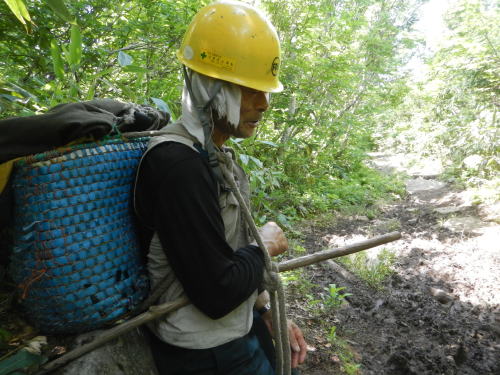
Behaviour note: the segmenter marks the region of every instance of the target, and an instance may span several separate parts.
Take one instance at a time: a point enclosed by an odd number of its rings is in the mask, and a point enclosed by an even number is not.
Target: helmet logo
[[[199,57],[203,63],[208,64],[227,71],[234,71],[236,64],[236,60],[233,58],[221,55],[212,51],[206,49],[202,49]]]
[[[275,57],[272,63],[271,68],[271,73],[273,76],[277,76],[279,68],[280,61],[279,57]]]

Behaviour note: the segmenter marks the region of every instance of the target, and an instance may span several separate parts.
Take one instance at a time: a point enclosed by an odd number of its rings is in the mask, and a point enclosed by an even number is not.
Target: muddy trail
[[[311,375],[344,373],[355,374],[500,374],[500,230],[498,205],[477,205],[468,191],[455,191],[448,185],[437,180],[437,173],[421,170],[409,170],[405,168],[407,197],[385,205],[376,217],[355,216],[337,217],[303,226],[304,246],[309,253],[339,246],[395,230],[402,232],[402,240],[365,252],[369,263],[376,264],[384,248],[396,255],[392,274],[383,281],[382,288],[371,287],[339,262],[330,261],[309,267],[296,279],[291,278],[288,287],[291,315],[301,322],[311,348],[307,362],[302,368],[302,373]],[[373,159],[374,165],[386,173],[393,173],[396,168],[401,167],[401,156],[374,154]],[[325,288],[332,284],[345,288],[339,292],[345,302],[339,307],[329,306]]]

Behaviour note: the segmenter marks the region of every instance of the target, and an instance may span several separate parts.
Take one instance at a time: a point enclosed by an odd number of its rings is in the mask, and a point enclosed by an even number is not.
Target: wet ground
[[[440,171],[432,167],[410,170],[401,165],[402,156],[373,154],[374,165],[386,173],[394,173],[396,169],[410,174],[406,181],[407,196],[384,206],[376,217],[355,216],[337,217],[309,224],[304,227],[304,246],[309,253],[354,242],[396,230],[402,233],[401,240],[367,251],[368,262],[377,262],[377,256],[384,248],[395,254],[393,273],[382,284],[382,288],[373,288],[349,271],[339,262],[327,262],[306,268],[298,279],[288,282],[290,313],[303,327],[311,347],[307,363],[302,368],[302,373],[311,375],[344,373],[357,374],[500,374],[500,210],[498,204],[481,205],[469,192],[456,190],[438,180]],[[331,284],[345,288],[339,293],[349,293],[341,307],[325,306],[326,287]]]

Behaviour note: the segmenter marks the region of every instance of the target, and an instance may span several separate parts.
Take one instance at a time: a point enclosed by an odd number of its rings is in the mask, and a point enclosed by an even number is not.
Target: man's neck
[[[219,148],[221,148],[226,141],[230,138],[230,135],[222,132],[216,127],[215,127],[212,134],[212,139],[215,145]]]

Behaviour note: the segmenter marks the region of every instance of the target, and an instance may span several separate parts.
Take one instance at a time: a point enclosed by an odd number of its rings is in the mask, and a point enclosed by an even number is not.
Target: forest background
[[[285,92],[272,96],[271,107],[254,138],[231,141],[242,164],[250,174],[255,218],[260,224],[273,219],[291,230],[293,222],[306,216],[338,209],[357,209],[369,216],[374,204],[383,197],[402,194],[401,185],[366,167],[367,153],[386,146],[419,158],[432,155],[443,163],[450,181],[489,188],[490,194],[477,199],[498,199],[500,185],[499,130],[497,115],[499,104],[499,3],[492,0],[454,0],[446,16],[447,33],[438,49],[423,57],[424,41],[414,29],[423,0],[262,0],[249,2],[265,10],[277,28],[282,45],[281,79]],[[188,23],[197,10],[210,1],[95,0],[91,1],[35,0],[4,0],[0,5],[0,118],[41,113],[60,103],[98,98],[111,98],[153,106],[171,113],[173,119],[180,115],[181,70],[175,54]],[[424,60],[427,71],[426,77],[414,78],[406,64],[416,56]]]

